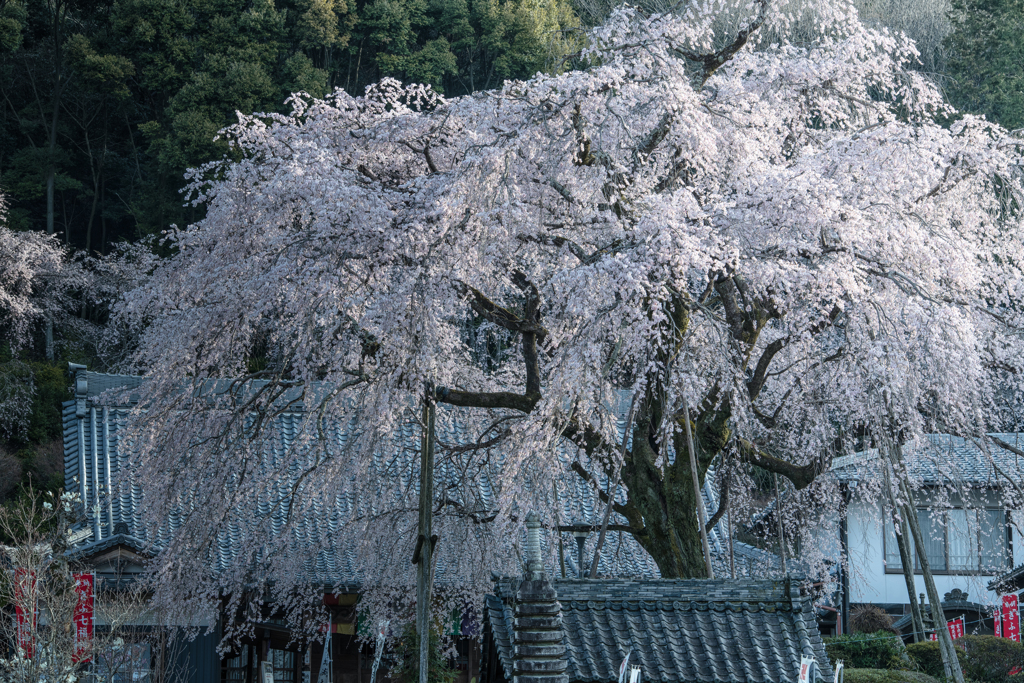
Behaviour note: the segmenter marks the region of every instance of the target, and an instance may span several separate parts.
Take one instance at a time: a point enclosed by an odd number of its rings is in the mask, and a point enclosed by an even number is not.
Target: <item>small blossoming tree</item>
[[[86,569],[67,559],[68,539],[73,523],[80,518],[81,506],[76,494],[55,494],[30,491],[24,501],[0,507],[0,534],[7,540],[0,548],[0,604],[5,612],[0,627],[0,641],[6,649],[0,661],[0,680],[11,683],[75,683],[87,672],[98,675],[114,666],[124,668],[127,662],[123,654],[132,644],[164,643],[161,639],[152,640],[151,628],[139,625],[154,622],[141,585],[124,582],[119,586],[94,587],[91,619],[97,614],[102,614],[103,628],[76,633],[76,610],[80,605],[80,593],[76,585],[77,576]],[[97,660],[104,664],[96,668]]]
[[[77,598],[72,569],[65,557],[66,539],[77,514],[75,498],[69,494],[58,496],[30,492],[25,504],[13,504],[0,508],[0,531],[11,543],[2,547],[4,572],[0,582],[0,600],[11,614],[0,625],[3,640],[12,647],[11,657],[0,662],[0,676],[14,683],[32,683],[45,680],[60,683],[74,683],[85,664],[75,661],[75,634],[72,625]]]
[[[76,306],[73,295],[86,287],[88,281],[81,262],[72,259],[70,251],[54,236],[32,231],[16,232],[6,227],[6,202],[0,192],[0,349],[0,359],[8,356],[10,360],[0,360],[0,437],[8,438],[22,436],[27,424],[34,384],[30,366],[19,360],[18,351],[30,344],[33,332],[40,323],[50,321],[72,333],[84,331],[89,325],[75,319],[73,313]]]

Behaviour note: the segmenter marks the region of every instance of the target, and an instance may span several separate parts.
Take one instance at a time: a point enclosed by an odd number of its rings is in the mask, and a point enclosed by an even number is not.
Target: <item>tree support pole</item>
[[[910,529],[921,566],[929,603],[932,609],[932,615],[947,678],[959,683],[964,683],[964,678],[949,631],[945,626],[944,614],[941,607],[941,601],[933,579],[921,530],[911,492],[907,483],[900,478],[899,482],[903,497],[904,519],[909,523]],[[898,444],[895,449],[899,449]]]
[[[904,569],[904,576],[906,581],[911,609],[912,618],[914,626],[914,643],[923,641],[925,632],[922,608],[918,601],[916,593],[916,584],[914,578],[914,560],[908,544],[910,533],[909,525],[906,519],[897,519],[895,507],[893,513],[893,522],[900,522],[900,532],[897,536],[897,543]]]
[[[557,486],[557,482],[553,480],[552,482],[555,505],[554,509],[556,525],[556,531],[558,535],[558,546],[560,571],[562,579],[566,578],[566,572],[564,546],[561,528],[560,511],[560,505]]]
[[[421,469],[419,499],[419,533],[414,554],[413,563],[417,564],[417,635],[419,643],[419,683],[427,683],[428,679],[430,637],[430,613],[432,552],[436,537],[432,535],[432,515],[435,425],[435,407],[433,385],[428,385],[423,402],[422,414],[423,432],[421,442]]]
[[[735,562],[732,533],[733,534],[731,519],[731,500],[730,500],[727,507],[727,529],[729,545],[730,567],[731,579],[736,580]]]
[[[890,515],[894,526],[894,531],[903,569],[903,573],[907,587],[914,631],[913,636],[915,643],[923,640],[925,631],[922,612],[916,596],[916,586],[914,576],[914,562],[907,541],[910,536],[908,522],[900,512],[900,508],[893,487],[892,477],[890,473],[891,464],[888,457],[887,462],[883,464],[883,476],[891,511]]]
[[[786,542],[782,516],[782,505],[777,473],[773,472],[773,480],[776,496],[776,510],[775,510],[779,540],[781,568],[784,575],[788,573],[786,551]]]

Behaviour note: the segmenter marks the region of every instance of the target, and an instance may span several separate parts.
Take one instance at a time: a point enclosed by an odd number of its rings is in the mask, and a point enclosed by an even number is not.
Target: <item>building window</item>
[[[250,656],[249,651],[251,646],[247,645],[243,645],[237,655],[226,659],[225,667],[226,671],[225,680],[229,683],[244,683],[247,679],[247,672]]]
[[[126,643],[118,639],[108,646],[99,648],[95,654],[95,663],[93,669],[93,680],[99,683],[149,683],[151,673],[151,656],[150,645],[143,643]]]
[[[274,666],[274,677],[275,683],[296,683],[296,653],[292,651],[270,649],[270,658]]]
[[[991,509],[978,510],[954,509],[933,513],[926,509],[917,509],[918,521],[924,535],[924,544],[931,569],[938,573],[998,573],[1008,568],[1008,530],[1004,511]],[[894,526],[891,519],[885,519],[884,547],[885,571],[890,572],[902,572],[902,563],[897,544]],[[910,542],[910,553],[915,559],[915,572],[921,571],[914,544]]]

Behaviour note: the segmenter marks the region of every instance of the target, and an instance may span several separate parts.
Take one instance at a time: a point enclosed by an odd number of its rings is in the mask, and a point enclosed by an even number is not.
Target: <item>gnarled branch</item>
[[[454,406],[494,409],[501,408],[515,410],[525,413],[530,413],[534,408],[541,398],[540,394],[530,395],[517,394],[512,392],[471,392],[443,387],[438,387],[435,391],[436,398],[439,402]]]
[[[796,465],[785,460],[764,452],[756,447],[752,442],[740,438],[738,451],[741,459],[744,463],[756,465],[768,471],[784,476],[792,482],[798,491],[810,485],[825,468],[824,464],[819,461],[813,461],[804,465]]]
[[[701,64],[702,70],[700,84],[704,84],[716,70],[729,61],[747,42],[752,34],[758,30],[767,18],[767,0],[756,0],[759,10],[758,16],[745,28],[739,32],[732,43],[715,52],[707,54],[700,54],[685,50],[679,50],[678,53],[687,59]]]

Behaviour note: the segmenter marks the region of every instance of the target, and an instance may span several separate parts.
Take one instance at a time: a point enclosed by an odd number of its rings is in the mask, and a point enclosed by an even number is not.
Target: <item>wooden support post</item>
[[[778,484],[777,473],[773,473],[773,479],[776,496],[776,507],[775,512],[777,523],[777,527],[779,538],[781,568],[784,575],[788,573],[787,565],[785,533],[782,516],[782,505],[780,491]]]
[[[413,562],[418,565],[417,578],[417,634],[419,642],[419,683],[427,683],[428,675],[430,636],[430,616],[432,552],[436,538],[432,534],[433,475],[434,465],[435,407],[433,386],[429,385],[425,393],[422,411],[423,433],[421,441],[421,468],[419,500],[419,532]]]

